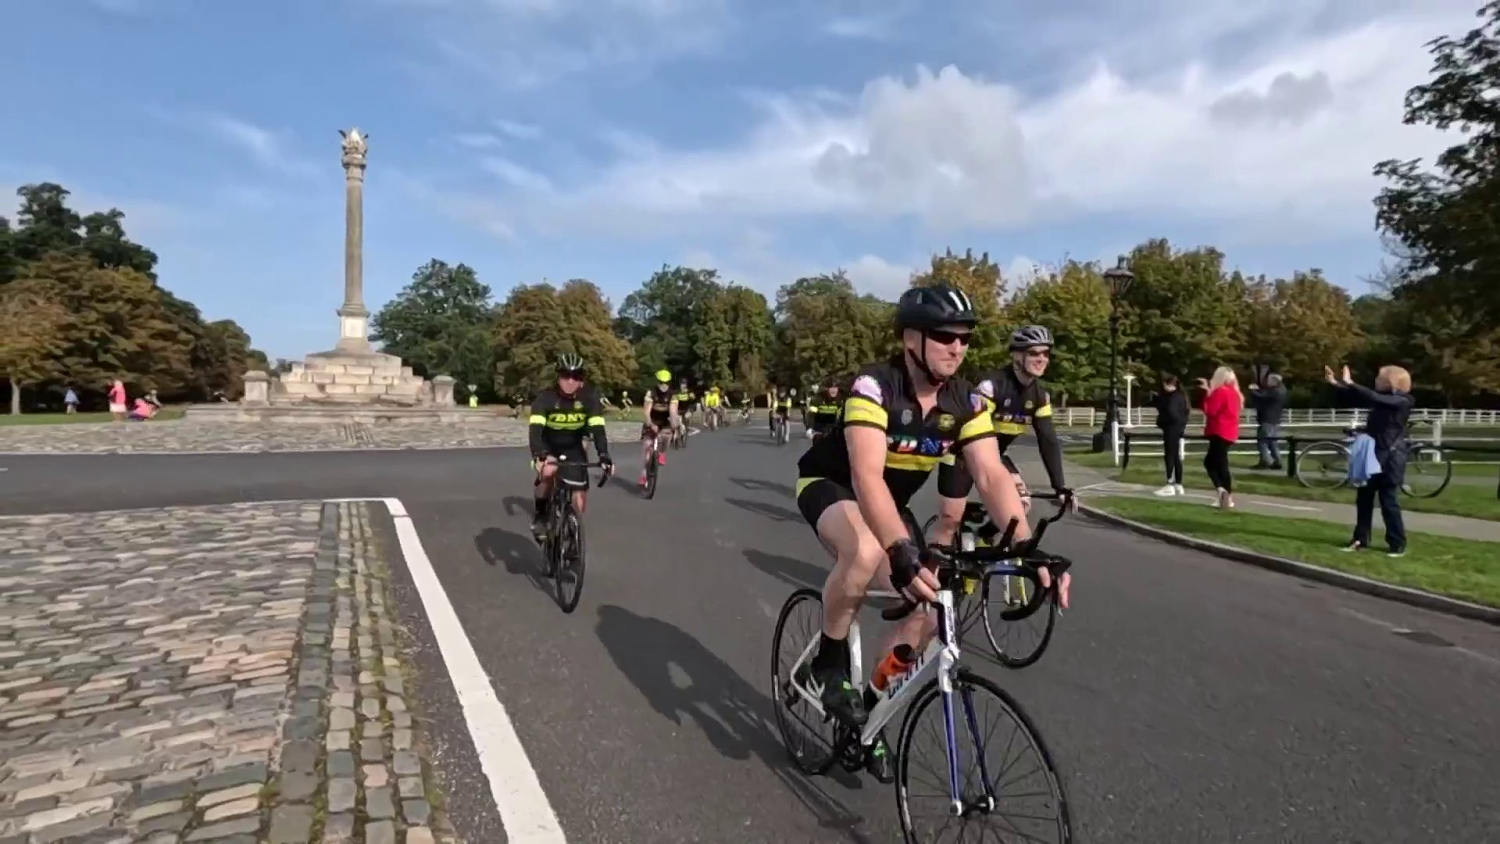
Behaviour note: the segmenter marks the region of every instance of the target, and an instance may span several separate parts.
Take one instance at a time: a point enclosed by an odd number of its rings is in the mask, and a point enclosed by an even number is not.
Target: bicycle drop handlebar
[[[585,469],[598,468],[604,468],[605,464],[595,461],[581,463],[568,461],[565,456],[560,456],[550,455],[546,458],[546,462],[551,462],[558,465],[580,466]],[[604,487],[610,476],[609,472],[600,476],[596,487],[600,488]],[[539,485],[541,481],[540,473],[539,472],[533,486]]]
[[[992,545],[967,551],[931,547],[923,548],[923,563],[936,563],[940,583],[967,568],[982,568],[983,564],[1033,557],[1048,527],[1063,518],[1069,510],[1064,505],[1054,515],[1039,520],[1032,536],[1013,549],[1011,543],[1019,524],[1019,518],[1012,518],[998,541]],[[902,605],[881,611],[882,620],[893,621],[905,618],[922,603],[907,600]],[[1038,562],[1049,567],[1055,575],[1061,575],[1072,564],[1064,558],[1049,558]],[[1030,493],[1032,499],[1059,500],[1073,498],[1071,491],[1063,493],[1039,491]]]

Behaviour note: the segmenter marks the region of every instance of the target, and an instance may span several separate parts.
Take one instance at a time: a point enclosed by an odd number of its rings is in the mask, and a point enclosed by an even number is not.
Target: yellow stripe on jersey
[[[591,427],[604,427],[606,423],[604,417],[600,416],[590,416],[587,423]]]
[[[986,413],[980,413],[964,424],[960,430],[957,440],[957,445],[961,446],[972,440],[995,434],[995,428],[991,416]]]
[[[937,466],[942,457],[894,452],[886,452],[885,467],[901,470],[914,471],[930,471]]]
[[[1001,420],[994,425],[996,432],[1001,434],[1018,436],[1026,434],[1027,426],[1024,424],[1006,420]]]
[[[886,430],[888,422],[888,415],[885,409],[875,402],[861,396],[851,396],[844,405],[844,422],[850,424],[868,424]]]
[[[1034,410],[1033,417],[1051,417],[1053,414],[1053,410],[1049,402]]]
[[[806,488],[812,484],[824,479],[820,477],[800,477],[796,482],[794,498],[799,497]]]
[[[536,425],[538,424],[545,425],[547,421],[547,417],[545,415],[533,414],[529,418],[529,424]]]

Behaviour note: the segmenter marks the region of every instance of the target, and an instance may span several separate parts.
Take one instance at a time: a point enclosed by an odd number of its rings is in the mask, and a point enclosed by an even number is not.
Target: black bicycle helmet
[[[898,300],[895,317],[895,324],[898,330],[910,328],[921,330],[926,330],[952,324],[971,326],[977,325],[978,319],[969,297],[959,289],[944,285],[923,287],[913,287],[904,292]]]
[[[582,372],[585,368],[585,363],[582,357],[576,353],[568,352],[564,352],[557,355],[556,369],[559,373],[566,372]]]
[[[1054,344],[1052,334],[1047,327],[1039,325],[1026,325],[1016,330],[1011,337],[1009,347],[1011,351],[1019,351],[1038,346],[1044,346],[1051,348]]]

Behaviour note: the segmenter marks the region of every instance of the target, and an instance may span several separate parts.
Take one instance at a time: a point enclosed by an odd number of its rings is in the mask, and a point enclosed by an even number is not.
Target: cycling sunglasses
[[[569,370],[559,370],[558,374],[560,378],[567,378],[575,380],[585,380],[586,374],[586,369],[571,369]]]
[[[954,332],[936,329],[930,329],[924,333],[927,338],[941,345],[950,345],[957,341],[966,347],[971,343],[972,332]]]

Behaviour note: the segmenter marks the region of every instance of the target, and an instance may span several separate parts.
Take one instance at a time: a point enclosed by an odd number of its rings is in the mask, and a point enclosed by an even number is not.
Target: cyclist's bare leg
[[[951,545],[955,542],[956,533],[963,515],[967,502],[967,498],[955,498],[941,497],[933,536],[928,539],[935,544]]]
[[[539,525],[545,514],[547,505],[552,493],[553,485],[556,481],[557,465],[550,463],[542,463],[538,475],[539,480],[534,486],[534,503],[533,526]]]
[[[865,522],[855,501],[840,501],[828,507],[819,518],[817,532],[820,540],[835,558],[835,566],[826,581],[823,592],[824,606],[823,633],[832,639],[846,640],[853,621],[869,589],[894,591],[889,578],[889,560]],[[935,620],[930,613],[918,611],[893,626],[887,650],[902,642],[921,648],[935,630]]]
[[[586,511],[587,494],[586,490],[573,490],[571,493],[572,503],[574,510],[581,515]]]

